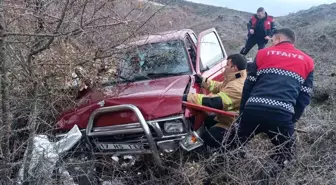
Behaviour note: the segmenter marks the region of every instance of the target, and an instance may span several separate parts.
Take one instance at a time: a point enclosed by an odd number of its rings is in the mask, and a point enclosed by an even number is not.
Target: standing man
[[[253,47],[256,43],[258,46],[258,50],[263,49],[266,45],[272,36],[272,35],[276,28],[275,27],[274,20],[272,16],[268,15],[264,8],[260,7],[257,11],[257,14],[254,14],[250,20],[247,25],[248,31],[248,38],[246,42],[245,46],[240,52],[241,54],[246,55]]]
[[[247,142],[255,135],[263,132],[267,134],[273,144],[277,146],[276,153],[270,157],[278,164],[281,170],[292,157],[292,151],[294,139],[293,135],[295,124],[300,118],[306,106],[310,103],[313,84],[313,79],[314,63],[313,59],[306,54],[295,47],[294,44],[296,39],[294,31],[288,28],[283,28],[276,31],[272,38],[272,46],[258,51],[257,55],[245,82],[243,92],[240,109],[241,119],[237,130],[238,142],[234,142],[229,148],[234,149]]]
[[[241,97],[244,83],[246,79],[247,73],[246,75],[247,60],[243,55],[239,54],[234,54],[227,57],[227,65],[223,68],[225,68],[224,75],[224,82],[219,82],[210,80],[199,75],[195,75],[195,81],[202,87],[210,91],[210,95],[199,94],[195,93],[191,94],[187,94],[183,96],[183,101],[185,101],[218,109],[238,113],[240,109]],[[206,128],[209,129],[200,137],[204,140],[204,144],[213,147],[220,147],[223,139],[227,131],[232,125],[234,121],[234,118],[226,116],[216,115],[218,116],[209,116],[204,122]]]

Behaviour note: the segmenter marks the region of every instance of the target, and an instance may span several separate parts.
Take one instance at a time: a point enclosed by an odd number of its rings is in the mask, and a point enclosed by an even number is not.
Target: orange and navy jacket
[[[274,19],[273,16],[268,15],[266,11],[266,17],[262,20],[263,22],[263,27],[264,35],[272,37],[273,34],[276,29],[276,27],[274,23]],[[254,32],[258,31],[256,28],[257,22],[259,19],[255,13],[251,18],[247,24],[248,32],[248,36],[250,37],[251,35],[249,31],[250,30],[252,29],[256,31]],[[256,34],[255,32],[254,34]]]
[[[259,50],[254,61],[249,70],[247,78],[244,84],[243,92],[240,109],[240,113],[242,113],[246,110],[251,109],[267,111],[281,112],[293,117],[293,122],[296,122],[301,116],[305,108],[310,102],[313,85],[313,79],[314,63],[313,59],[303,52],[295,48],[294,45],[289,42],[283,42],[273,46]]]

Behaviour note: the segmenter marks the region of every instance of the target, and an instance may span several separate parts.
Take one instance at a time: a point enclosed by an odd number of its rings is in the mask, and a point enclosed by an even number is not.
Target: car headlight
[[[172,121],[168,121],[164,122],[164,130],[165,132],[170,134],[177,133],[182,133],[184,129],[183,127],[183,123],[179,120],[170,120]]]

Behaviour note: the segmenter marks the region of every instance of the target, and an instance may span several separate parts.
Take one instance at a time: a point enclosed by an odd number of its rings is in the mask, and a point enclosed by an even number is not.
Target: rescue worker
[[[267,14],[267,13],[263,7],[259,7],[257,11],[257,14],[254,14],[251,18],[247,24],[248,32],[248,38],[245,45],[240,52],[240,53],[244,55],[244,56],[248,54],[248,52],[252,49],[254,45],[258,44],[258,50],[265,48],[266,45],[272,36],[272,35],[276,28],[275,26],[273,17]]]
[[[238,114],[240,105],[242,91],[243,87],[247,74],[246,72],[247,62],[246,58],[240,54],[234,54],[227,57],[227,65],[223,68],[225,68],[224,75],[224,81],[222,82],[215,81],[204,78],[200,75],[195,75],[195,81],[202,87],[206,89],[212,93],[208,95],[194,93],[190,94],[184,95],[183,100],[189,102],[222,110],[234,112]],[[204,133],[201,137],[204,141],[204,144],[213,147],[218,147],[220,146],[226,132],[232,125],[234,118],[221,115],[209,116],[204,123],[206,128],[210,129]]]
[[[273,144],[277,146],[276,152],[271,157],[278,165],[268,175],[274,176],[280,170],[284,168],[286,163],[292,159],[293,150],[295,137],[293,136],[295,124],[300,118],[303,113],[306,106],[310,104],[311,94],[313,86],[313,80],[314,62],[312,58],[294,46],[295,40],[295,32],[288,28],[283,28],[276,31],[272,38],[272,46],[258,51],[251,69],[248,73],[244,86],[240,108],[240,121],[237,128],[236,136],[237,140],[229,139],[227,141],[232,144],[228,145],[228,149],[234,149],[243,145],[256,135],[260,133],[266,133]]]

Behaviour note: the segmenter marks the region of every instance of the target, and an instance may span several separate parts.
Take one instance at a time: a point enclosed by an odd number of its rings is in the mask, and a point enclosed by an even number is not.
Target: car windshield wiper
[[[185,71],[187,72],[172,73],[167,72],[155,73],[148,73],[147,76],[150,77],[161,77],[170,76],[174,76],[186,74],[190,71]]]
[[[133,79],[129,79],[125,77],[121,76],[119,76],[115,78],[119,78],[123,80],[120,82],[129,82],[127,83],[132,82],[135,81]],[[109,81],[107,82],[102,84],[103,86],[107,86],[116,84],[120,81],[116,80],[111,80],[113,81]]]
[[[174,76],[186,74],[188,74],[189,71],[185,71],[187,72],[173,73],[166,72],[160,73],[149,73],[145,75],[145,74],[136,75],[132,78],[128,78],[121,76],[117,76],[123,80],[120,82],[126,82],[128,83],[142,80],[146,80],[159,77]],[[107,82],[102,85],[105,86],[112,85],[118,83],[118,81],[114,80],[113,81]]]
[[[122,82],[126,82],[128,83],[137,81],[141,80],[152,79],[146,75],[137,75],[132,78],[128,78],[121,76],[115,77],[118,78],[122,79],[121,83]],[[112,80],[114,81],[107,82],[101,85],[105,86],[112,85],[118,83],[118,80]]]
[[[130,80],[135,81],[141,80],[152,79],[146,74],[147,75],[142,74],[138,74],[140,75],[136,75]]]

